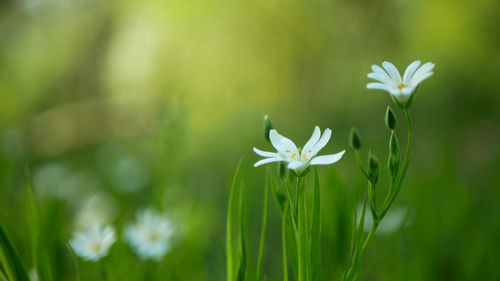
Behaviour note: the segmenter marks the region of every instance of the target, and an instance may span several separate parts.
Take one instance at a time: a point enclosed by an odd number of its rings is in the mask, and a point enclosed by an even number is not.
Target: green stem
[[[256,276],[256,280],[259,281],[260,277],[261,264],[262,260],[264,246],[266,229],[267,219],[268,198],[269,180],[269,171],[267,171],[266,182],[265,187],[264,198],[263,209],[262,220],[261,231],[260,242],[258,258],[257,263]]]
[[[285,205],[282,220],[282,248],[283,254],[282,252],[283,258],[283,279],[284,281],[288,281],[288,274],[287,263],[286,234],[286,222],[288,205]]]
[[[387,197],[389,198],[383,208],[382,211],[379,215],[380,218],[383,218],[389,209],[398,194],[400,190],[406,174],[411,156],[412,132],[412,124],[410,115],[407,109],[405,107],[404,111],[407,119],[408,125],[408,137],[406,150],[401,173],[399,179],[394,187],[394,191]]]
[[[294,229],[294,233],[296,241],[297,241],[298,237],[298,231],[297,222],[295,217],[296,211],[294,207],[294,204],[291,195],[290,191],[287,185],[286,184],[285,188],[287,191],[288,198],[290,209],[291,216],[293,229]]]
[[[378,223],[379,219],[377,213],[376,201],[376,197],[375,184],[374,184],[370,181],[369,180],[368,195],[371,213],[372,215],[373,221]]]
[[[410,115],[407,108],[405,108],[404,111],[408,124],[408,134],[407,145],[405,154],[403,162],[402,170],[400,175],[399,180],[396,181],[396,185],[394,185],[395,181],[393,179],[391,186],[391,191],[387,196],[380,214],[378,214],[378,221],[374,221],[374,223],[363,245],[362,251],[365,251],[373,235],[376,231],[380,221],[383,219],[393,202],[398,194],[400,190],[407,171],[409,165],[411,144],[412,144],[412,124]]]
[[[360,159],[359,150],[355,150],[355,155],[357,163],[360,169],[367,179],[369,179],[368,173],[364,167],[363,166]]]
[[[374,221],[374,222],[371,228],[363,245],[362,252],[364,253],[366,250],[367,246],[377,229],[379,224],[379,221]]]
[[[298,234],[297,245],[298,267],[298,281],[304,281],[306,272],[307,262],[305,257],[306,253],[304,245],[308,239],[305,239],[306,234],[305,221],[305,217],[304,194],[304,190],[302,187],[303,178],[298,176],[297,181],[297,194],[298,222]]]

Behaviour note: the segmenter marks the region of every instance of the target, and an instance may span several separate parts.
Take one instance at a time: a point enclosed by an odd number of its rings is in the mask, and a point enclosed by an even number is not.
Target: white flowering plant
[[[279,133],[273,126],[268,116],[264,116],[265,137],[276,151],[274,152],[253,148],[254,152],[264,158],[255,162],[254,167],[276,163],[279,171],[275,174],[267,167],[266,174],[260,242],[256,265],[256,280],[261,280],[261,268],[267,221],[268,188],[272,190],[282,216],[282,234],[283,280],[313,281],[320,280],[321,246],[321,230],[320,183],[317,167],[314,167],[312,183],[312,198],[308,198],[306,179],[312,166],[321,165],[330,165],[341,160],[345,150],[329,155],[318,156],[319,151],[327,145],[333,131],[327,129],[321,134],[320,128],[316,126],[311,137],[303,147],[298,147],[293,141]],[[367,248],[378,228],[382,225],[385,233],[401,227],[407,223],[409,211],[404,214],[398,211],[396,220],[394,213],[389,211],[403,184],[410,161],[412,138],[412,125],[409,110],[417,89],[422,82],[433,75],[434,63],[422,64],[417,60],[410,64],[402,77],[396,67],[391,62],[383,62],[382,67],[373,65],[368,77],[378,82],[368,83],[367,88],[387,91],[398,107],[402,109],[407,120],[408,132],[406,151],[401,160],[400,146],[396,132],[397,121],[396,114],[389,106],[386,111],[385,122],[389,132],[389,150],[387,158],[387,169],[390,184],[382,204],[378,206],[376,186],[379,182],[380,166],[378,158],[371,152],[368,153],[368,159],[366,167],[362,164],[360,153],[362,142],[360,134],[356,128],[351,128],[350,143],[357,163],[363,176],[368,182],[364,204],[359,210],[354,210],[353,226],[348,261],[341,281],[357,281],[360,276],[362,259]],[[226,275],[228,281],[240,281],[247,280],[247,260],[245,215],[243,198],[245,193],[243,186],[238,182],[240,163],[234,176],[229,199],[227,222],[226,253]],[[382,220],[389,214],[389,220],[382,224]],[[294,181],[296,188],[291,188]],[[369,228],[367,235],[364,228]],[[370,215],[365,214],[368,208]]]

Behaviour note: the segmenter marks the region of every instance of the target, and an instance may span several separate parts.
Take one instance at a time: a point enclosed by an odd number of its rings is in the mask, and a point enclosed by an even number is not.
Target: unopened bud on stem
[[[379,162],[375,155],[371,154],[371,152],[370,151],[368,162],[369,162],[368,172],[368,176],[371,183],[376,184],[378,180],[379,172]]]
[[[392,109],[388,106],[386,111],[385,120],[386,125],[390,130],[394,130],[396,126],[397,122],[397,119],[395,114]]]
[[[269,131],[273,129],[273,126],[267,114],[266,116],[265,114],[264,119],[264,135],[266,140],[270,142],[269,133],[271,132]]]
[[[354,126],[351,130],[350,139],[350,144],[353,149],[358,150],[361,148],[362,144],[361,137],[358,131]]]
[[[398,140],[394,132],[392,132],[391,135],[389,143],[389,150],[390,150],[388,162],[388,167],[391,178],[394,179],[397,175],[399,169],[400,159],[400,149]]]

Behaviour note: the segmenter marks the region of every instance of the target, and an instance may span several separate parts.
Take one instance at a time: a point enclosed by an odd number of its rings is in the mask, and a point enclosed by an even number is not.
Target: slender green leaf
[[[25,269],[21,261],[18,253],[14,245],[9,236],[4,228],[2,223],[0,221],[0,261],[9,281],[29,281],[29,279]]]
[[[267,220],[268,198],[269,183],[270,177],[270,173],[269,169],[270,168],[266,169],[265,189],[264,193],[263,212],[262,217],[261,232],[259,250],[257,262],[256,276],[256,280],[259,281],[260,279],[261,265],[264,247],[266,230]]]
[[[64,240],[62,240],[64,244],[65,244],[69,251],[70,251],[72,260],[74,264],[75,269],[75,273],[76,281],[80,281],[80,274],[78,262],[77,258],[73,250],[68,242]]]
[[[234,212],[237,210],[233,210],[238,206],[235,206],[234,199],[236,187],[236,184],[242,160],[240,160],[237,165],[235,172],[233,176],[230,192],[228,206],[226,229],[226,275],[227,281],[233,281],[235,277],[234,273],[235,255],[233,247],[233,242],[232,238],[233,232],[233,228]]]
[[[284,210],[282,217],[282,248],[283,254],[282,252],[283,262],[283,279],[284,281],[288,281],[288,275],[287,256],[287,240],[286,238],[287,214],[288,205],[285,205]]]
[[[245,205],[244,196],[245,198],[244,190],[244,186],[242,183],[239,192],[239,230],[239,251],[240,249],[239,256],[240,260],[239,263],[239,267],[237,275],[237,281],[244,281],[246,274],[247,259],[246,248],[246,238],[245,233],[246,233],[245,210]]]
[[[320,276],[321,241],[321,226],[320,203],[320,186],[318,172],[317,168],[314,168],[314,189],[312,221],[310,241],[310,255],[312,275],[312,280],[315,281],[319,280]]]
[[[307,281],[308,261],[308,255],[307,246],[308,240],[307,236],[308,232],[306,219],[307,213],[306,214],[305,195],[305,189],[303,186],[304,181],[302,177],[297,177],[297,193],[298,229],[297,249],[298,263],[298,281]]]

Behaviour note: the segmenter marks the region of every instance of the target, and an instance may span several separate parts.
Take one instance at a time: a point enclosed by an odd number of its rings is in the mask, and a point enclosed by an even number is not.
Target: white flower
[[[303,149],[299,148],[289,139],[281,135],[274,129],[269,132],[270,140],[277,152],[268,152],[260,150],[254,147],[253,149],[257,154],[266,158],[263,159],[255,163],[254,167],[269,163],[283,161],[288,163],[288,169],[295,171],[299,175],[309,167],[309,165],[328,165],[339,161],[345,152],[345,150],[335,154],[330,155],[316,156],[316,155],[328,142],[331,136],[332,131],[327,128],[321,136],[320,127],[316,126],[312,135],[308,142],[304,145]]]
[[[73,237],[70,242],[72,248],[76,254],[86,260],[96,262],[102,258],[108,255],[109,250],[112,245],[116,240],[115,232],[112,226],[103,227],[99,225],[95,225],[85,229],[83,232],[78,232],[74,233]]]
[[[389,92],[397,101],[403,105],[406,105],[412,94],[420,83],[431,76],[433,73],[434,63],[428,62],[419,67],[421,63],[418,59],[407,67],[402,79],[398,70],[392,63],[385,61],[382,64],[383,68],[377,65],[372,65],[373,72],[368,74],[367,77],[378,81],[380,81],[375,83],[367,83],[367,89],[377,89]]]
[[[135,224],[127,225],[124,231],[124,235],[126,240],[136,253],[142,260],[151,259],[159,261],[170,249],[170,239],[173,233],[173,228],[169,220],[163,215],[151,209],[144,210],[138,211],[136,216],[137,220]]]
[[[39,281],[39,278],[37,272],[35,268],[32,268],[29,273],[29,280],[32,281]]]

